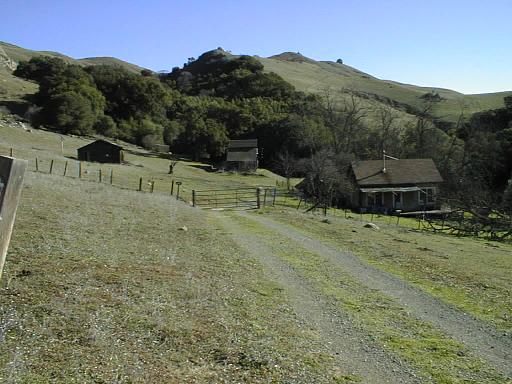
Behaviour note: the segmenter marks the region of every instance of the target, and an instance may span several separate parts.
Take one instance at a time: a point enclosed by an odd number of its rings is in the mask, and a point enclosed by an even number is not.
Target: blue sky
[[[155,70],[169,69],[181,65],[190,57],[220,46],[235,53],[268,56],[286,51],[293,51],[318,60],[335,60],[340,57],[347,64],[381,78],[419,85],[450,88],[465,93],[478,93],[512,90],[512,22],[512,0],[498,0],[481,1],[437,0],[422,1],[388,0],[293,1],[243,0],[206,1],[200,0],[178,1],[148,0],[144,1],[50,0],[0,0],[0,40],[31,49],[57,51],[76,58],[95,56],[113,56]]]

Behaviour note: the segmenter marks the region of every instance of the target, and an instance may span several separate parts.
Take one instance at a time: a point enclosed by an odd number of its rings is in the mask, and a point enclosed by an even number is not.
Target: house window
[[[418,193],[418,201],[420,205],[433,204],[435,203],[435,188],[422,188]]]

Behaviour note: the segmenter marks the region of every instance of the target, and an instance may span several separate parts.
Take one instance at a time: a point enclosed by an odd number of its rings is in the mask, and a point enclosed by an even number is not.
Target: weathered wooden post
[[[10,151],[10,157],[13,157],[13,149],[11,146]]]
[[[258,187],[256,190],[257,207],[259,210],[261,207],[261,187]]]
[[[66,160],[64,168],[63,176],[66,176],[67,168],[68,164],[68,160],[67,162]]]
[[[39,170],[38,162],[38,158],[36,156],[35,160],[36,172],[40,171]]]
[[[139,186],[138,191],[142,191],[142,183],[143,179],[144,178],[140,177],[139,182]]]
[[[175,184],[174,180],[172,180],[171,187],[171,197],[173,195],[174,189],[174,182]]]
[[[21,193],[24,174],[27,166],[27,161],[23,160],[0,156],[0,279],[2,274],[8,247],[10,240],[14,223],[16,211],[19,201]]]
[[[78,176],[80,180],[82,177],[82,163],[80,160],[78,163]]]
[[[154,191],[154,189],[155,181],[151,181],[150,188],[150,192],[153,193]]]
[[[197,191],[193,190],[192,191],[192,204],[194,208],[196,205],[196,194],[195,192]]]
[[[110,183],[112,186],[113,182],[113,169],[111,169],[110,176]]]
[[[180,181],[176,182],[177,188],[176,194],[176,198],[177,200],[179,199],[180,187],[182,183],[183,182]]]
[[[102,183],[102,171],[100,168],[98,173],[99,183]]]
[[[52,174],[54,161],[52,158],[50,165],[49,173]]]

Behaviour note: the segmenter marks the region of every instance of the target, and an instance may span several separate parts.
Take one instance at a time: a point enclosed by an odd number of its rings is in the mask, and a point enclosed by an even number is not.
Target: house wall
[[[226,164],[226,168],[229,170],[234,170],[243,172],[244,171],[255,171],[258,167],[258,162],[256,161],[227,161]]]
[[[102,142],[98,142],[91,145],[78,149],[78,158],[80,161],[84,161],[106,163],[121,163],[123,156],[122,150],[118,148],[112,146],[107,143]]]

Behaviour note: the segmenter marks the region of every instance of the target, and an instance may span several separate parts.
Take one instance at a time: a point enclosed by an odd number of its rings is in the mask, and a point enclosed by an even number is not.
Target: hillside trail
[[[416,375],[413,369],[397,358],[382,350],[370,336],[362,331],[349,317],[330,304],[319,294],[285,262],[280,259],[271,248],[262,243],[260,239],[246,230],[224,213],[220,212],[215,212],[218,222],[228,233],[236,243],[244,249],[250,257],[259,261],[263,267],[267,275],[280,285],[296,314],[305,326],[315,331],[320,335],[327,349],[346,373],[361,378],[361,382],[373,384],[396,383],[421,383],[420,379]]]
[[[422,321],[427,322],[463,344],[476,356],[481,358],[506,377],[512,378],[512,338],[488,324],[443,302],[396,276],[372,266],[354,255],[337,249],[288,225],[264,216],[240,211],[231,213],[253,221],[275,231],[287,241],[297,243],[306,250],[321,255],[335,265],[339,265],[344,271],[361,284],[371,289],[376,290],[392,299],[401,306],[411,315]],[[308,292],[301,281],[285,265],[272,265],[280,263],[277,258],[273,256],[271,250],[264,248],[260,241],[250,244],[253,236],[238,225],[228,225],[229,220],[225,214],[223,220],[229,228],[235,239],[241,244],[253,245],[248,249],[270,268],[279,271],[279,278],[291,283],[294,291],[298,287],[298,292],[314,303],[317,299]],[[310,307],[309,312],[314,311]],[[355,351],[356,354],[363,351]]]

